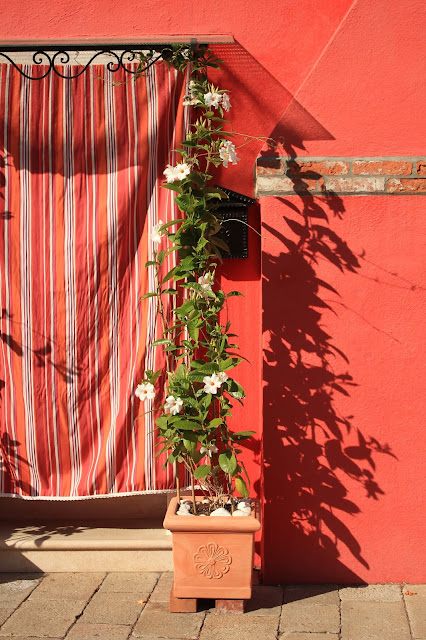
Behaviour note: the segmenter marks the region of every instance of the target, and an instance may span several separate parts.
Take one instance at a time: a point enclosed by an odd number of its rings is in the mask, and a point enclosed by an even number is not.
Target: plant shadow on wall
[[[334,194],[326,193],[319,199],[308,192],[309,180],[322,178],[319,174],[311,172],[298,175],[293,171],[294,190],[299,199],[281,199],[288,232],[284,235],[264,222],[263,226],[282,246],[279,255],[263,254],[263,327],[270,340],[264,354],[264,413],[265,435],[269,443],[265,448],[265,550],[270,545],[276,548],[278,537],[283,545],[283,567],[274,569],[289,582],[309,581],[309,574],[304,575],[304,566],[313,565],[319,582],[327,580],[328,575],[340,576],[341,582],[363,582],[339,560],[341,544],[345,545],[354,558],[368,571],[369,565],[359,543],[346,524],[349,516],[356,516],[360,509],[351,497],[350,486],[353,482],[362,485],[368,498],[377,501],[384,492],[375,479],[376,459],[378,453],[393,455],[388,445],[380,443],[361,431],[350,415],[341,415],[338,408],[338,396],[348,396],[356,383],[351,374],[349,361],[324,326],[323,313],[327,310],[334,312],[326,300],[330,294],[339,295],[333,286],[320,277],[324,260],[343,272],[357,272],[360,267],[358,259],[346,242],[332,230],[329,223],[333,217],[344,216],[343,200]],[[288,155],[295,157],[294,148],[286,148]],[[285,549],[292,550],[289,558]],[[282,301],[277,309],[277,300]],[[357,442],[354,446],[354,432]]]
[[[0,327],[0,350],[3,350],[3,355],[9,353],[21,359],[32,357],[34,369],[47,369],[53,367],[59,377],[69,384],[75,379],[79,378],[81,374],[81,368],[77,366],[72,368],[66,365],[65,359],[54,362],[52,344],[50,340],[36,331],[31,330],[31,342],[38,344],[36,349],[17,341],[12,335],[2,331],[2,326],[5,328],[7,320],[10,326],[10,331],[22,332],[22,327],[13,318],[6,308],[0,308],[0,321],[4,321]],[[0,475],[4,476],[6,487],[11,491],[19,489],[29,495],[33,495],[33,488],[29,482],[18,477],[13,461],[20,465],[21,473],[23,469],[28,470],[31,466],[29,460],[21,454],[25,449],[20,441],[13,438],[7,431],[8,425],[1,424],[3,414],[0,413]],[[0,378],[0,412],[2,411],[2,406],[7,391],[5,379]]]

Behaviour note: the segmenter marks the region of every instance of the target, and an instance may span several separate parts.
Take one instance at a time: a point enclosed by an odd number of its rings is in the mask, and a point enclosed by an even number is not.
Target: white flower
[[[140,400],[144,401],[148,399],[150,400],[155,398],[155,394],[154,387],[151,383],[147,382],[146,383],[142,383],[138,385],[136,389],[135,394]]]
[[[176,180],[175,173],[175,168],[170,165],[167,165],[167,167],[164,171],[163,173],[166,177],[167,178],[167,182],[170,183],[174,182]]]
[[[200,448],[200,454],[204,454],[209,456],[210,457],[218,452],[218,449],[216,445],[214,444],[210,444],[209,446],[203,447]]]
[[[210,376],[205,376],[203,379],[204,386],[203,390],[205,393],[216,394],[222,383],[219,378],[217,374],[216,375],[215,373]]]
[[[198,284],[202,286],[203,291],[211,291],[212,277],[212,273],[210,272],[206,272],[206,273],[199,277],[198,280]]]
[[[204,94],[204,99],[206,106],[215,107],[217,108],[222,99],[222,95],[217,93],[207,92],[209,93]]]
[[[164,224],[162,220],[159,220],[158,224],[157,224],[152,227],[151,236],[151,240],[154,244],[158,245],[161,241],[161,237],[164,236],[164,231],[160,231],[160,227]]]
[[[166,398],[165,406],[164,404],[164,410],[169,412],[172,415],[177,415],[181,411],[183,404],[183,400],[179,397],[175,398],[175,397],[171,395]]]
[[[225,168],[228,168],[228,163],[235,164],[241,159],[237,158],[235,147],[233,143],[229,141],[225,141],[221,146],[219,150],[219,154]]]
[[[176,165],[175,170],[175,180],[182,180],[189,175],[190,171],[190,166],[185,163],[180,164]]]
[[[228,378],[228,374],[227,376],[226,372],[219,372],[217,375],[221,383],[225,383]]]
[[[222,106],[225,111],[229,111],[232,105],[231,104],[228,94],[224,93],[223,95],[222,93]]]
[[[166,177],[169,184],[175,181],[182,180],[189,175],[190,171],[190,167],[185,163],[177,164],[175,168],[170,165],[167,166],[163,173]]]

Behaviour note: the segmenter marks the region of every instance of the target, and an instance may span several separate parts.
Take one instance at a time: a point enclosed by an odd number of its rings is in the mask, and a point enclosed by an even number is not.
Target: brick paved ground
[[[168,613],[168,601],[172,579],[172,573],[84,573],[44,574],[0,574],[0,639],[10,637],[16,640],[33,640],[37,638],[49,638],[59,640],[125,640],[129,638],[153,640],[426,640],[426,585],[373,585],[361,587],[315,586],[290,586],[284,587],[256,586],[245,614],[215,613],[212,601],[200,601],[202,610],[197,613]]]

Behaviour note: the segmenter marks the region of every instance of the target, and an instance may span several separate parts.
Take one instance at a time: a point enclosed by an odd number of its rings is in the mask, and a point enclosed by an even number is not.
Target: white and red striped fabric
[[[152,407],[135,400],[134,391],[146,368],[159,368],[161,355],[148,345],[162,334],[155,320],[155,302],[139,298],[153,287],[153,274],[143,266],[153,256],[149,238],[152,225],[177,217],[171,192],[160,188],[166,164],[179,162],[172,149],[177,147],[185,128],[183,103],[184,81],[160,62],[135,83],[125,72],[110,73],[105,66],[95,66],[76,80],[64,80],[52,74],[44,79],[29,81],[8,65],[0,65],[0,338],[0,495],[72,497],[164,490],[174,485],[173,473],[162,469],[163,459],[155,457],[154,412],[137,418]],[[175,258],[172,253],[163,269],[171,269]],[[31,73],[43,75],[45,67],[31,68]]]

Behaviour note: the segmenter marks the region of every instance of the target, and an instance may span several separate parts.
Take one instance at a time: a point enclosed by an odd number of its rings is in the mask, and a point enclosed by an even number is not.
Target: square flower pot
[[[255,501],[255,508],[249,517],[176,516],[177,498],[173,498],[169,504],[164,521],[163,526],[172,532],[174,571],[174,596],[178,598],[245,599],[249,599],[251,595],[254,549],[254,533],[260,529],[259,504]]]

